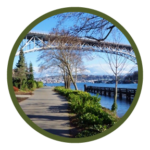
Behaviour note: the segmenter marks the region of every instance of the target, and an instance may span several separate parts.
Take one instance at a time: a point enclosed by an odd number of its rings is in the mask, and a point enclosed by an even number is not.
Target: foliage
[[[16,78],[14,78],[12,79],[13,85],[13,86],[17,87],[18,89],[20,81],[20,80]]]
[[[100,104],[100,99],[97,94],[97,96],[91,96],[89,93],[81,91],[76,90],[66,89],[62,87],[56,87],[55,90],[56,91],[65,96],[66,96],[70,103],[70,107],[72,112],[75,113],[78,119],[78,126],[84,129],[84,131],[83,131],[76,136],[77,137],[84,137],[94,135],[102,132],[114,125],[117,121],[116,119],[109,114],[103,110]]]
[[[115,112],[117,109],[117,103],[115,101],[112,106],[111,110]]]
[[[28,89],[27,80],[25,79],[23,79],[21,88],[19,89],[23,90],[27,90]]]
[[[35,83],[37,83],[37,88],[39,88],[43,87],[43,82],[39,81]]]
[[[27,80],[28,87],[29,89],[33,88],[34,80]]]
[[[26,67],[24,54],[22,49],[21,48],[19,55],[19,59],[17,64],[16,65],[16,69],[14,70],[15,74],[15,78],[16,78],[21,81],[20,82],[19,88],[23,88],[20,86],[22,86],[22,82],[25,78],[26,80]]]
[[[33,84],[33,89],[36,89],[37,88],[37,84],[35,80]]]
[[[32,80],[33,81],[34,80],[33,69],[32,63],[30,62],[29,66],[28,79],[28,80]]]
[[[18,91],[19,89],[17,87],[13,86],[14,91]]]
[[[16,63],[17,68],[20,68],[25,66],[25,59],[23,50],[21,48],[19,55],[19,59],[17,65]]]
[[[34,84],[35,80],[34,82],[33,68],[32,63],[30,62],[27,74],[27,81],[28,87],[29,89],[33,89],[37,88],[35,86],[35,82]]]
[[[37,84],[35,80],[34,82],[33,67],[31,61],[28,69],[26,62],[25,64],[25,60],[24,55],[22,48],[20,51],[18,63],[16,64],[16,68],[14,69],[13,80],[12,78],[13,83],[13,87],[14,86],[20,89],[21,90],[26,90],[30,89],[33,90],[37,88],[38,87],[43,87],[43,83],[41,82]]]

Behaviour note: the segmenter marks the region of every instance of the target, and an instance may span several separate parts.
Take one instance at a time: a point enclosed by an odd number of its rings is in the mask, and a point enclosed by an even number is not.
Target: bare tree
[[[112,72],[115,77],[115,87],[114,102],[112,106],[112,111],[116,111],[117,107],[117,89],[119,78],[119,77],[128,66],[128,62],[129,62],[128,58],[120,56],[120,50],[119,45],[122,39],[122,33],[117,29],[113,31],[112,36],[113,42],[114,42],[116,46],[115,48],[115,52],[114,53],[113,48],[111,51],[104,53],[106,54],[105,57],[101,57],[103,56],[101,54],[100,57],[103,58],[108,65],[110,68]]]
[[[66,87],[70,86],[69,85],[70,79],[73,84],[76,90],[78,90],[76,83],[73,77],[73,69],[80,66],[81,65],[82,55],[82,51],[80,51],[80,41],[77,37],[73,36],[70,36],[69,33],[64,30],[59,31],[55,30],[54,29],[52,33],[50,33],[50,36],[55,34],[53,41],[51,44],[51,46],[53,42],[53,46],[55,46],[55,49],[51,50],[46,50],[42,51],[42,52],[38,58],[38,61],[42,61],[39,65],[42,70],[45,69],[47,69],[55,66],[60,68],[63,74],[64,80]],[[74,62],[78,61],[78,63],[76,63]],[[50,44],[49,42],[47,46]]]
[[[87,55],[85,54],[82,56],[76,55],[75,54],[74,59],[71,60],[71,62],[72,68],[71,66],[72,70],[72,74],[74,75],[74,79],[76,83],[77,81],[77,77],[78,73],[82,74],[85,70],[84,63],[82,60],[84,56],[85,57]],[[81,53],[82,54],[81,50],[79,53],[80,54]]]
[[[58,26],[65,22],[65,21],[67,22],[68,20],[73,22],[75,24],[70,28],[69,29],[70,33],[74,35],[81,35],[86,37],[92,39],[99,41],[104,41],[110,34],[115,27],[115,26],[108,21],[103,18],[99,17],[99,16],[87,13],[81,12],[67,12],[69,13],[64,13],[56,15],[56,17],[60,18],[59,23],[58,21]]]

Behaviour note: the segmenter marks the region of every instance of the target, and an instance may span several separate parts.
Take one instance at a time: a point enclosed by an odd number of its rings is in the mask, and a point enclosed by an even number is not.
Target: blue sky
[[[110,66],[102,59],[98,56],[96,55],[100,55],[97,53],[93,53],[93,55],[94,59],[90,60],[90,61],[86,59],[82,59],[84,60],[84,65],[86,69],[84,72],[84,74],[103,75],[103,74],[112,75],[112,71],[110,70]],[[26,54],[25,55],[25,59],[28,65],[31,61],[32,62],[34,70],[34,76],[37,77],[47,76],[50,75],[54,75],[54,73],[49,70],[47,70],[43,72],[42,73],[38,71],[38,66],[39,62],[36,61],[38,56],[40,52],[34,52]],[[31,31],[44,32],[49,33],[52,29],[56,27],[57,21],[58,21],[57,18],[50,17],[36,25]],[[128,61],[128,66],[123,72],[123,73],[127,73],[136,65],[130,61]],[[122,38],[121,43],[129,45],[130,44],[124,35],[122,35]],[[63,24],[62,28],[69,28],[73,23],[68,21],[67,23]],[[16,64],[18,61],[19,56],[17,56],[14,58],[13,69],[16,65]],[[106,40],[111,42],[113,40],[111,34]],[[106,57],[103,53],[102,56]]]

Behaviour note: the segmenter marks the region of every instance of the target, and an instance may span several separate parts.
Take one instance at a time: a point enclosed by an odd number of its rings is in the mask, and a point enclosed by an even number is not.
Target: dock
[[[115,88],[109,87],[102,87],[88,86],[84,85],[84,91],[91,93],[98,94],[111,97],[112,96],[114,96],[115,92]],[[117,93],[119,98],[122,99],[124,97],[126,97],[127,100],[132,100],[134,97],[136,93],[136,89],[119,88],[117,88],[117,89]]]

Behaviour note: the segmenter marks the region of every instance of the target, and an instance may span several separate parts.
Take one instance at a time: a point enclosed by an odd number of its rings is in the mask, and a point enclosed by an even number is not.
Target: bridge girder
[[[131,46],[130,45],[118,44],[107,42],[102,42],[98,43],[97,41],[93,40],[86,39],[80,38],[81,42],[77,45],[75,45],[79,47],[79,50],[86,51],[99,52],[104,53],[115,54],[124,57],[128,59],[136,64],[137,64],[137,62],[135,54]],[[47,50],[51,50],[58,49],[59,45],[58,41],[56,44],[55,40],[55,36],[53,35],[49,36],[49,34],[33,32],[29,32],[24,39],[23,39],[21,48],[23,49],[25,54],[28,53],[36,51]],[[16,56],[19,55],[19,51],[17,51]],[[69,47],[67,44],[66,42],[67,47]]]

